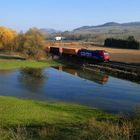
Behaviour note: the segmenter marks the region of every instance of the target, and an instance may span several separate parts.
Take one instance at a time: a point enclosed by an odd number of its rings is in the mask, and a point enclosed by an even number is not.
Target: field
[[[32,61],[26,60],[28,61],[14,60],[6,60],[0,59],[0,70],[15,69],[27,67],[36,68],[41,68],[45,67],[56,66],[60,65],[60,64],[54,61],[49,61],[51,60],[42,62],[36,61]]]
[[[35,101],[29,100],[25,100],[9,97],[1,97],[0,95],[0,103],[1,101],[0,108],[0,126],[18,126],[16,125],[25,126],[34,126],[53,125],[58,124],[65,125],[66,123],[75,124],[73,123],[84,122],[87,118],[87,120],[94,117],[94,118],[103,119],[116,119],[113,116],[98,110],[78,105],[68,104],[60,103]]]
[[[68,47],[73,48],[83,48],[97,50],[105,50],[109,52],[111,57],[111,60],[114,61],[122,62],[131,63],[140,63],[140,50],[123,49],[118,49],[105,47],[93,45],[84,44],[76,42],[71,42],[69,43],[62,43],[48,44],[47,47],[48,45],[51,46]]]
[[[135,50],[123,49],[119,49],[109,48],[94,46],[92,46],[88,48],[98,50],[102,49],[100,50],[105,50],[110,53],[111,59],[113,61],[123,62],[130,63],[140,63],[140,50]]]
[[[119,121],[119,117],[94,109],[78,105],[61,103],[45,102],[34,101],[30,100],[26,100],[9,97],[0,97],[0,138],[3,140],[32,140],[59,140],[63,139],[68,140],[86,140],[86,139],[90,140],[95,139],[95,140],[100,139],[104,140],[119,139],[126,139],[129,135],[130,131],[128,130],[131,128],[127,123],[124,129],[124,125],[120,126],[115,122]],[[126,131],[129,134],[125,134]]]

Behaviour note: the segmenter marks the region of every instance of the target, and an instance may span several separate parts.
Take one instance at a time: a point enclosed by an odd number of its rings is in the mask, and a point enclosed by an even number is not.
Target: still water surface
[[[0,71],[0,96],[12,96],[30,99],[42,100],[57,101],[61,101],[79,104],[85,105],[87,106],[99,108],[110,112],[117,113],[126,113],[134,111],[135,107],[140,106],[140,85],[138,84],[123,80],[116,78],[103,74],[96,72],[91,72],[74,68],[62,67],[57,68],[49,68],[42,71],[45,77],[40,79],[31,77],[23,74],[20,70],[12,71]]]

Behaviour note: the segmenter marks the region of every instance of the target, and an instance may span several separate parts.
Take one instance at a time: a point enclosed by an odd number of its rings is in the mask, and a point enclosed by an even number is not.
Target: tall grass
[[[4,139],[1,140],[45,140],[135,140],[133,131],[134,127],[132,123],[130,122],[123,122],[121,125],[118,123],[115,124],[110,122],[99,122],[93,119],[85,123],[77,125],[66,126],[64,127],[58,126],[54,126],[34,127],[24,127],[18,126],[14,128],[2,129],[1,127],[1,130],[0,137]]]

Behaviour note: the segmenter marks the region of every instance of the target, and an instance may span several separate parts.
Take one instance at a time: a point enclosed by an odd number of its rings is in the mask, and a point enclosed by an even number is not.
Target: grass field
[[[60,65],[60,64],[54,61],[46,61],[42,62],[34,61],[27,61],[29,60],[25,61],[13,60],[0,60],[0,70],[2,70],[15,69],[27,67],[36,68],[40,68],[54,66]]]
[[[103,112],[96,109],[93,109],[86,107],[83,106],[70,104],[58,103],[42,102],[29,100],[25,100],[9,97],[0,97],[0,125],[3,126],[15,126],[19,125],[28,126],[35,126],[52,125],[59,124],[64,125],[70,123],[68,124],[82,123],[87,120],[91,118],[100,119],[115,119],[115,117],[114,116]]]
[[[53,102],[47,102],[28,100],[19,99],[11,97],[6,97],[0,96],[0,139],[3,140],[64,140],[100,140],[98,139],[105,140],[135,140],[135,138],[139,138],[139,130],[140,119],[136,120],[136,125],[130,121],[126,120],[122,117],[103,112],[97,109],[87,107],[78,105],[62,103],[58,102],[57,103]]]
[[[122,138],[126,136],[119,125],[115,123],[119,120],[118,116],[113,115],[94,109],[87,107],[78,105],[61,103],[45,102],[19,99],[10,97],[0,97],[0,138],[3,140],[10,140],[8,139],[17,140],[55,140],[59,140],[63,139],[68,140],[85,140],[100,139],[103,137],[105,138],[102,140],[108,140],[112,138]]]

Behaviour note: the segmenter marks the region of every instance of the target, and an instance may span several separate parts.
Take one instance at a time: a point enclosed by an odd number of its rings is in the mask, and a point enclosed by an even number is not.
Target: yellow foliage
[[[1,49],[6,47],[10,47],[9,46],[12,42],[16,36],[16,31],[13,30],[5,27],[0,26],[0,47]]]

